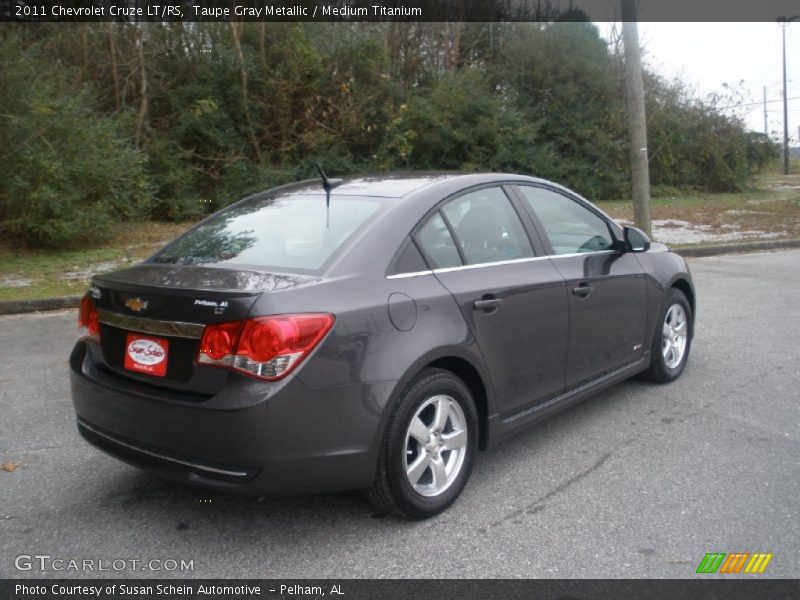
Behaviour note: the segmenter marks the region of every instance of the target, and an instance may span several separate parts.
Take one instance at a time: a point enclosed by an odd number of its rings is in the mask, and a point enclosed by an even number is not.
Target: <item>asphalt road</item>
[[[92,572],[16,570],[15,556],[40,554],[62,559],[127,560],[171,559],[193,561],[193,572],[133,571],[131,576],[256,577],[692,577],[705,552],[772,552],[774,556],[764,576],[800,578],[800,250],[691,260],[699,298],[697,334],[687,369],[680,381],[664,386],[628,381],[531,429],[492,451],[481,453],[471,481],[459,502],[440,517],[418,524],[377,517],[358,493],[262,500],[230,497],[152,478],[91,448],[76,432],[68,393],[66,360],[76,332],[74,311],[0,318],[0,462],[21,461],[14,472],[0,471],[0,576],[92,576]]]

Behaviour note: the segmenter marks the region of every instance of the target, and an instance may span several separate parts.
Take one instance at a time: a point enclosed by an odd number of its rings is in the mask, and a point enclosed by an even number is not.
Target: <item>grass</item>
[[[92,273],[113,268],[121,268],[145,258],[166,242],[186,230],[192,223],[133,222],[117,224],[112,239],[96,248],[71,251],[48,251],[18,250],[0,245],[0,300],[18,300],[82,294]],[[759,177],[753,190],[737,194],[676,193],[670,196],[654,197],[651,203],[651,212],[653,220],[678,220],[706,226],[709,232],[749,231],[778,234],[773,239],[800,238],[800,161],[794,161],[787,177],[777,167]],[[629,200],[598,202],[600,206],[614,218],[632,220],[632,207]],[[744,234],[741,240],[758,239],[756,235]],[[25,286],[12,286],[22,280],[31,283]]]
[[[706,228],[709,233],[741,232],[741,237],[736,241],[752,241],[764,238],[758,234],[775,234],[768,239],[800,239],[800,173],[800,163],[795,163],[788,176],[771,171],[759,177],[753,189],[747,192],[718,194],[712,193],[678,193],[674,195],[655,197],[651,200],[651,220],[674,221],[686,221]],[[629,200],[599,201],[599,206],[615,219],[633,220],[633,209]]]
[[[0,300],[13,300],[32,299],[81,294],[85,292],[90,274],[102,267],[111,267],[110,263],[115,263],[115,268],[120,268],[146,258],[166,242],[186,230],[192,223],[131,222],[116,224],[113,238],[96,248],[70,251],[14,250],[7,247],[0,247]],[[31,283],[27,286],[13,287],[8,283],[25,279]]]

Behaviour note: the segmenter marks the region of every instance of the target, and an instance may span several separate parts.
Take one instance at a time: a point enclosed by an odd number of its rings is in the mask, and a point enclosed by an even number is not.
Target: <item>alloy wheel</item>
[[[404,464],[407,479],[415,492],[427,497],[438,496],[450,487],[457,478],[462,469],[467,451],[467,422],[463,410],[457,401],[450,396],[439,394],[425,400],[419,407],[410,422],[406,434],[404,448]]]
[[[676,368],[682,361],[686,350],[688,338],[688,327],[686,311],[678,302],[670,306],[666,313],[663,325],[662,334],[662,342],[661,346],[663,359],[666,366],[671,369]]]

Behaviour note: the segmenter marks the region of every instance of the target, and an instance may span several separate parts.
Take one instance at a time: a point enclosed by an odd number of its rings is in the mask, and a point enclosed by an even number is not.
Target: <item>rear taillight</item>
[[[233,357],[236,351],[239,336],[243,324],[241,321],[205,326],[199,349],[198,358],[199,363],[221,366],[231,366],[233,362]]]
[[[100,330],[97,309],[88,294],[82,298],[80,306],[78,322],[79,326],[79,339],[100,342]]]
[[[334,315],[322,313],[308,313],[259,317],[246,320],[206,326],[201,341],[197,359],[198,364],[227,367],[266,380],[277,380],[287,375],[314,349],[331,328],[334,322]]]

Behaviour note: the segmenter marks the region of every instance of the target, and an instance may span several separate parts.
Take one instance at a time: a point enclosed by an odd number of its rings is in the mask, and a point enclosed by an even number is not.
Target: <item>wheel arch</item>
[[[494,414],[491,381],[487,373],[482,370],[482,366],[475,356],[458,346],[440,349],[422,356],[410,366],[402,377],[398,380],[389,400],[376,438],[376,442],[382,439],[391,413],[401,395],[413,379],[427,368],[438,368],[451,372],[464,382],[472,394],[478,414],[479,436],[478,445],[479,449],[487,449],[489,440],[489,419]]]
[[[696,301],[693,287],[687,279],[683,278],[677,278],[671,283],[670,288],[674,288],[683,292],[689,302],[692,319],[692,325],[694,325],[695,315],[696,311],[695,304]],[[694,331],[694,327],[692,327],[692,332]]]
[[[437,368],[451,372],[465,383],[472,394],[478,414],[479,435],[478,444],[479,449],[486,449],[488,445],[488,398],[485,384],[478,370],[468,361],[462,358],[454,356],[448,356],[434,360],[423,368]]]

